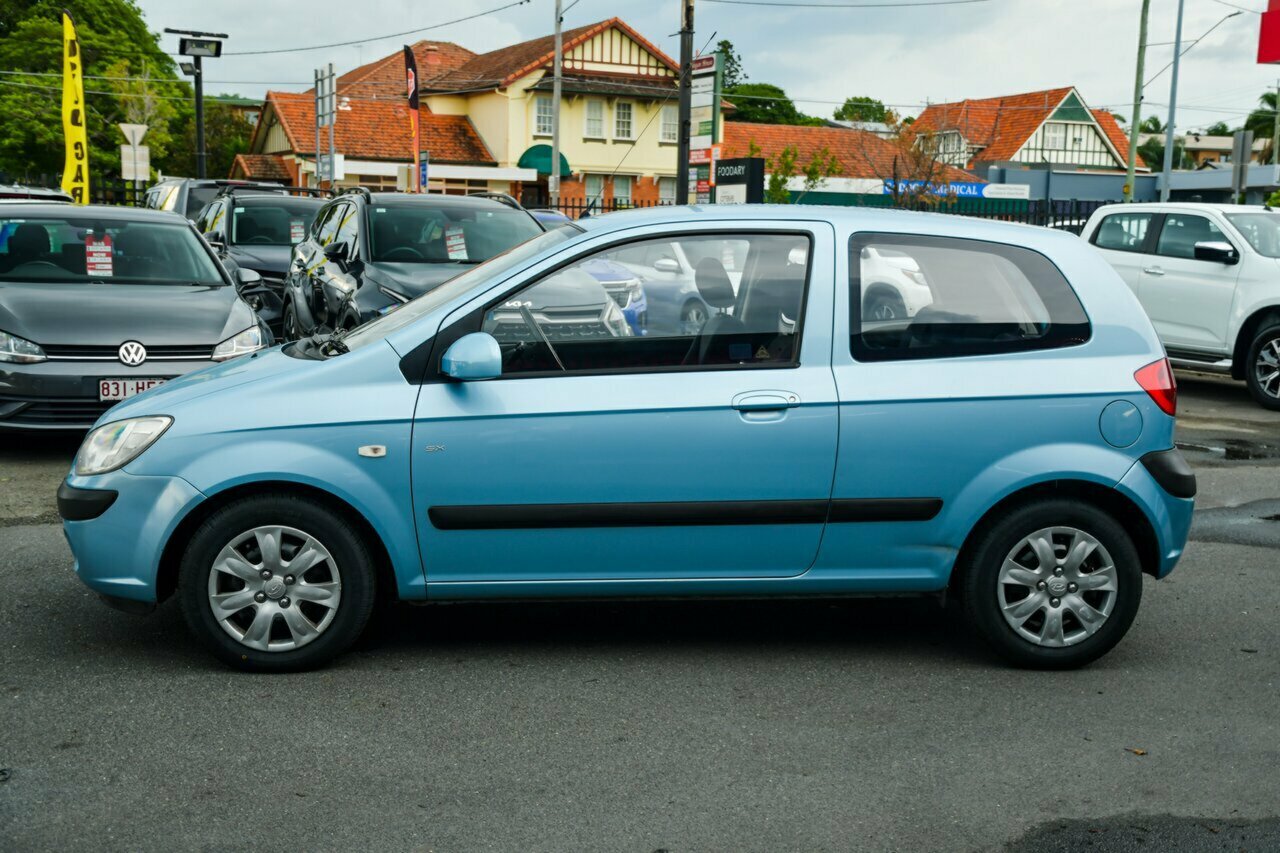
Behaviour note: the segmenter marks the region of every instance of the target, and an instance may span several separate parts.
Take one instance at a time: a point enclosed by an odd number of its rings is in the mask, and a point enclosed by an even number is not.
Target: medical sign
[[[1005,199],[1029,199],[1030,186],[1025,184],[991,184],[972,182],[930,183],[926,191],[926,182],[917,180],[895,182],[891,180],[884,180],[883,187],[883,194],[893,194],[896,188],[899,192],[916,193],[930,192],[935,195],[953,197],[960,199],[1000,198]]]

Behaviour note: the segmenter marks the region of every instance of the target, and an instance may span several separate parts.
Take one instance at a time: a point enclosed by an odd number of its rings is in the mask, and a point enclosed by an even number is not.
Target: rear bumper
[[[1176,472],[1179,464],[1187,466],[1178,450],[1146,455],[1141,462],[1135,463],[1116,488],[1137,504],[1144,512],[1154,531],[1159,554],[1156,576],[1162,578],[1172,571],[1184,552],[1191,525],[1195,502],[1192,496],[1180,497],[1166,489],[1152,472],[1151,467],[1161,472],[1160,477],[1167,478],[1166,468]],[[1195,481],[1188,465],[1185,475],[1190,478],[1190,491],[1194,495]],[[1147,459],[1157,456],[1166,457],[1149,465]],[[1184,478],[1181,483],[1184,492],[1188,484]],[[1165,456],[1176,453],[1176,458]]]
[[[43,430],[87,430],[116,403],[98,400],[98,380],[106,378],[150,378],[169,379],[209,366],[216,362],[205,360],[149,361],[138,367],[129,367],[117,361],[52,361],[28,365],[6,364],[0,370],[0,429]]]

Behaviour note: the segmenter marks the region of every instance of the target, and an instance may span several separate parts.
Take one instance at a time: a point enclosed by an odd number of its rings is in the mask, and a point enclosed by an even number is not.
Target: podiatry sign
[[[85,119],[86,110],[83,87],[83,71],[81,53],[73,19],[65,9],[62,14],[63,34],[63,84],[62,113],[65,144],[65,157],[64,172],[61,184],[62,188],[78,204],[87,204],[89,199],[88,158]]]

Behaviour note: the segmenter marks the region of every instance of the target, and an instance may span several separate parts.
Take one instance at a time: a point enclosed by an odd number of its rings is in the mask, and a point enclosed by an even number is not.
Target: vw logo
[[[124,364],[130,366],[137,366],[143,364],[147,357],[147,352],[145,348],[141,343],[134,341],[127,341],[120,346],[118,353],[119,360]]]

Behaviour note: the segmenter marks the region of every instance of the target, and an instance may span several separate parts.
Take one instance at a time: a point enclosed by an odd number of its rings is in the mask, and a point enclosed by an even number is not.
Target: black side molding
[[[1163,451],[1153,451],[1141,457],[1140,462],[1163,489],[1172,496],[1180,498],[1193,498],[1197,492],[1197,485],[1195,475],[1180,451],[1176,448]]]
[[[936,517],[943,503],[937,498],[828,499],[795,500],[557,504],[432,506],[427,514],[434,527],[444,530],[523,529],[553,529],[576,528],[807,524],[859,522],[923,521]]]
[[[103,514],[116,500],[118,493],[113,490],[85,489],[74,487],[63,481],[57,490],[57,509],[61,518],[70,521],[80,521],[94,519]]]

